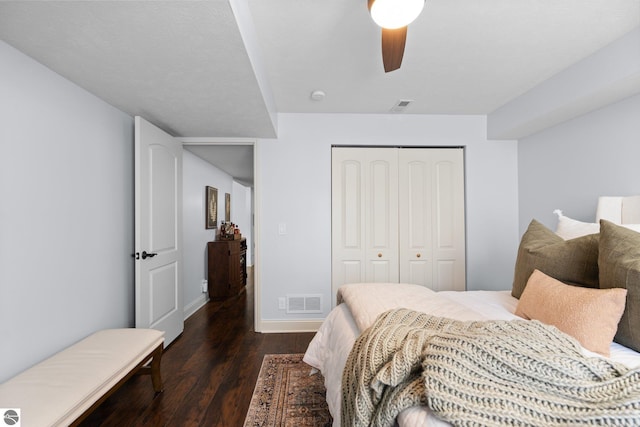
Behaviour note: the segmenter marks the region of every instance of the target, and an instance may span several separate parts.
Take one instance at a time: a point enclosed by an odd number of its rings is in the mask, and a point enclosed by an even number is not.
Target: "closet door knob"
[[[381,258],[382,257],[382,253],[378,253],[378,257]]]
[[[418,258],[422,257],[421,256],[421,254],[419,253],[415,256]]]

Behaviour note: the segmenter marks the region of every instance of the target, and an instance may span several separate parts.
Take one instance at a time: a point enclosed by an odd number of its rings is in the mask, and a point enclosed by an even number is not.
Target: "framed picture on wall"
[[[230,217],[231,202],[230,201],[230,195],[229,193],[225,193],[225,222],[231,222]]]
[[[213,229],[217,228],[217,205],[218,191],[215,187],[206,186],[206,229]]]

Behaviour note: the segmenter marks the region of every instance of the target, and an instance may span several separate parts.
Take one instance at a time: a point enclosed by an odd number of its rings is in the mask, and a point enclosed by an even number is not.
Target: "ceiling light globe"
[[[396,29],[406,26],[415,20],[420,14],[425,5],[425,0],[376,0],[371,3],[370,10],[371,16],[374,22],[382,28],[391,29]]]

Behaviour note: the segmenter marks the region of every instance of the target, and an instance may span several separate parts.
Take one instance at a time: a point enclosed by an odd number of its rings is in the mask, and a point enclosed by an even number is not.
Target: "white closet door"
[[[420,284],[435,290],[465,290],[464,180],[463,157],[463,149],[418,149],[404,148],[399,150],[399,242],[400,282]]]
[[[332,150],[332,281],[334,294],[341,284],[363,282],[397,282],[399,278],[398,262],[397,199],[398,174],[397,163],[397,150],[392,148],[374,148],[370,149],[335,147]]]
[[[367,228],[365,237],[366,251],[365,282],[397,282],[399,278],[398,253],[398,167],[397,150],[393,148],[374,148],[366,151],[365,162],[367,166],[365,184],[365,224]]]
[[[346,283],[356,283],[364,281],[365,255],[364,251],[365,221],[364,217],[365,205],[363,194],[364,190],[364,169],[363,161],[357,158],[351,158],[350,150],[334,148],[332,152],[332,279],[334,296],[338,287]]]

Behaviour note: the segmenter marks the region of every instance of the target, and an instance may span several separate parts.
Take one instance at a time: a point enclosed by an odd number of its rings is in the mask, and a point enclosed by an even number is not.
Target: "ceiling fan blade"
[[[407,26],[396,29],[382,29],[382,53],[384,68],[386,73],[400,68],[402,61],[405,47],[407,31]]]

